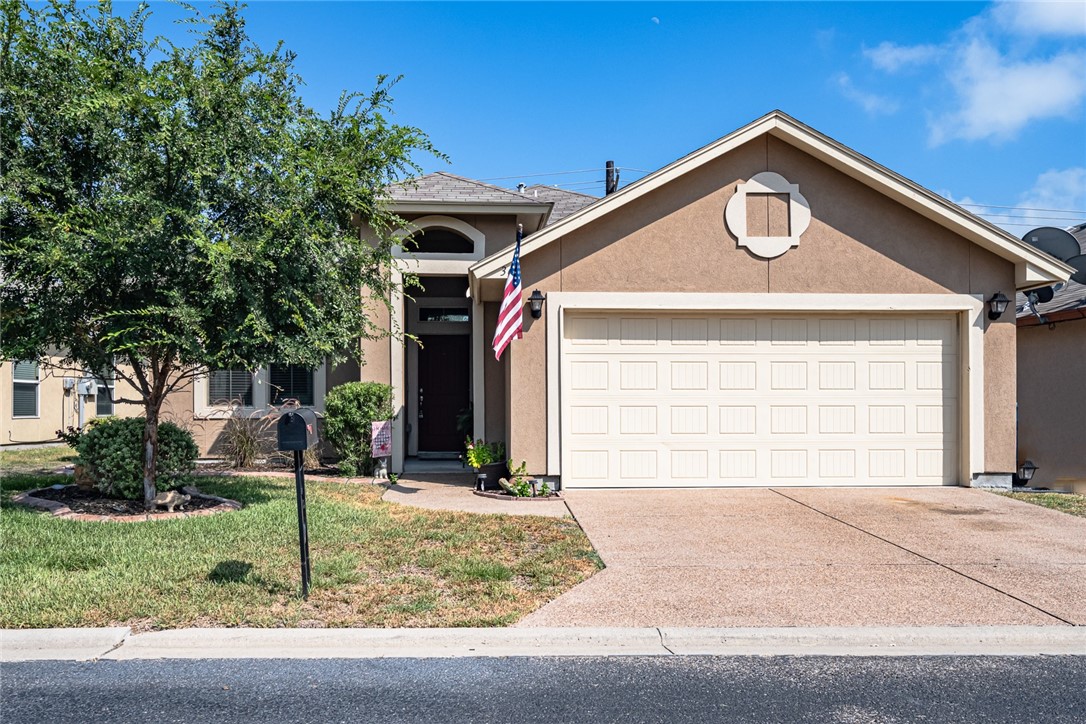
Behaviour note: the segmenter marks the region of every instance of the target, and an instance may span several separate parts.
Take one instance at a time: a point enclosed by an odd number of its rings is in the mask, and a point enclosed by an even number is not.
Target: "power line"
[[[1010,206],[1003,206],[986,204],[970,203],[962,203],[951,201],[960,206],[997,209],[1004,209],[1026,211],[1038,211],[1045,212],[1068,213],[1086,215],[1086,211],[1070,209],[1052,209],[1028,207]]]
[[[602,172],[606,170],[605,168],[591,168],[589,169],[563,171],[544,173],[523,174],[495,177],[491,177],[475,179],[481,181],[509,180],[514,179],[530,178],[587,173]],[[648,171],[626,167],[617,166],[616,169],[644,173],[651,173]]]

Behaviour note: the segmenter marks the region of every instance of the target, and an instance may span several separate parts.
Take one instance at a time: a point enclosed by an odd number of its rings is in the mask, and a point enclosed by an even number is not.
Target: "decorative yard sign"
[[[372,448],[371,457],[376,458],[387,457],[391,456],[391,445],[392,439],[391,420],[372,422],[371,434]]]

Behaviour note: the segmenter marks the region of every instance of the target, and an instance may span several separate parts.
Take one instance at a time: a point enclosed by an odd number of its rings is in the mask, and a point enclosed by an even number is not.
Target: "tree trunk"
[[[162,400],[152,396],[147,399],[145,407],[146,420],[143,437],[143,450],[144,454],[143,477],[144,504],[146,510],[151,511],[154,507],[153,501],[156,495],[155,477],[158,448],[158,437],[159,415]]]

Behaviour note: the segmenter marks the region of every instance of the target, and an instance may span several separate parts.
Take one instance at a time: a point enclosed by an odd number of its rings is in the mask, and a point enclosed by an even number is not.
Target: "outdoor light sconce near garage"
[[[1024,484],[1030,482],[1038,468],[1032,461],[1028,459],[1020,465],[1017,472],[1019,481]]]
[[[546,297],[538,289],[534,289],[528,300],[529,301],[531,317],[534,319],[539,319],[542,314],[542,310]]]
[[[1007,308],[1010,300],[1001,292],[997,292],[987,302],[989,307],[988,316],[989,320],[993,321],[997,320],[1003,315]]]

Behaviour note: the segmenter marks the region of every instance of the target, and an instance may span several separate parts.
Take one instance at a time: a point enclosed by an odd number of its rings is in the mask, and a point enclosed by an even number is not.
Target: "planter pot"
[[[484,474],[487,476],[486,481],[486,489],[491,490],[499,490],[498,479],[509,477],[506,463],[492,463],[475,469],[476,474]]]

